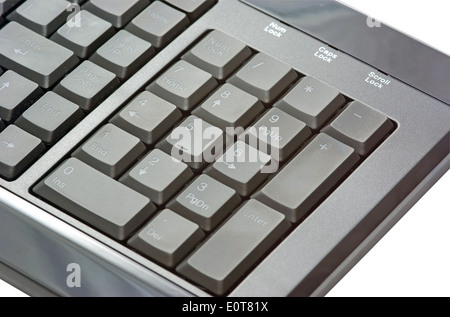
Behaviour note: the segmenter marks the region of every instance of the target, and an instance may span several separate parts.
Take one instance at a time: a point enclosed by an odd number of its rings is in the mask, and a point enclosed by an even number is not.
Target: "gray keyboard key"
[[[266,185],[252,197],[279,211],[284,213],[289,221],[296,222],[303,218],[354,166],[360,158],[352,148],[336,140],[325,134],[321,133],[310,143],[283,169]]]
[[[26,111],[23,114],[15,123],[19,127],[39,138],[47,144],[53,143],[55,141],[71,128],[83,117],[83,113],[77,105],[65,99],[50,91],[43,96]]]
[[[78,64],[78,59],[73,52],[54,42],[38,34],[15,22],[11,22],[0,30],[0,65],[16,72],[35,82],[44,88],[48,88],[58,81],[65,74]]]
[[[90,59],[92,61],[106,69],[116,74],[119,78],[124,79],[128,77],[150,60],[154,54],[154,50],[151,44],[124,30],[121,30],[102,46],[98,49]]]
[[[248,196],[268,177],[269,173],[263,173],[265,168],[268,169],[267,165],[271,160],[270,156],[253,148],[241,141],[237,141],[234,145],[227,150],[224,155],[219,158],[216,163],[206,169],[206,173],[211,176],[234,189],[242,196]]]
[[[245,61],[252,55],[251,50],[245,44],[234,38],[227,35],[214,29],[191,50],[182,57],[183,59],[212,74],[218,79],[222,80],[226,78],[240,66]],[[181,1],[184,3],[188,3],[190,1]]]
[[[181,109],[186,111],[190,110],[195,106],[213,90],[217,86],[217,82],[212,75],[182,60],[176,63],[167,71],[162,75],[146,89],[150,91],[172,103]]]
[[[5,130],[0,133],[0,176],[8,179],[12,179],[16,177],[26,169],[30,165],[34,162],[45,149],[45,147],[39,139],[26,132],[14,125],[10,125]]]
[[[80,106],[83,110],[88,111],[92,110],[95,107],[104,99],[119,85],[119,81],[113,73],[89,61],[85,61],[80,65],[61,81],[56,87],[54,91],[64,97]]]
[[[6,121],[11,121],[18,116],[41,95],[42,91],[37,84],[12,71],[8,71],[0,77],[0,117]]]
[[[345,143],[351,146],[362,156],[366,155],[370,152],[393,130],[394,126],[392,122],[384,115],[379,112],[374,110],[359,102],[356,101],[349,104],[348,106],[330,125],[323,129],[324,132]]]
[[[107,124],[99,129],[95,135],[93,136],[74,152],[73,156],[81,160],[100,171],[113,178],[117,177],[125,172],[146,149],[143,143],[137,138],[111,124]]]
[[[34,188],[34,192],[63,210],[112,237],[119,240],[124,240],[150,217],[155,211],[155,207],[148,198],[136,192],[75,158],[70,158]]]
[[[159,48],[163,47],[171,41],[189,25],[189,20],[185,14],[167,5],[160,1],[155,1],[130,22],[126,28],[128,31],[151,43],[154,47]]]
[[[174,267],[203,239],[205,235],[200,229],[198,225],[184,218],[168,209],[164,209],[155,217],[137,234],[130,239],[128,244],[145,255],[169,267]]]
[[[190,1],[182,0],[165,0],[165,1],[178,9],[183,11],[192,19],[196,19],[199,17],[213,5],[215,4],[215,0],[188,0]]]
[[[299,146],[311,136],[311,131],[306,125],[306,124],[298,120],[278,109],[274,108],[267,111],[262,118],[261,118],[240,137],[240,139],[263,152],[269,154],[274,160],[283,161],[301,147]]]
[[[41,35],[47,37],[57,30],[61,25],[65,23],[67,18],[69,15],[69,11],[67,10],[69,3],[64,0],[27,0],[7,17],[10,21],[15,21]]]
[[[115,33],[112,24],[94,15],[88,11],[82,10],[74,16],[72,20],[70,20],[60,28],[52,35],[51,39],[76,53],[81,58],[87,58]]]
[[[290,66],[275,59],[263,53],[257,53],[250,61],[227,81],[255,96],[265,103],[270,103],[276,99],[288,86],[296,80],[297,74]]]
[[[308,76],[303,78],[298,84],[274,106],[278,108],[306,123],[310,127],[313,129],[318,129],[327,121],[331,118],[336,111],[345,104],[345,98],[335,89],[319,81],[312,77]]]
[[[150,198],[156,204],[161,205],[168,201],[182,186],[192,178],[193,174],[185,163],[177,161],[162,151],[155,149],[145,157],[133,168],[120,179],[121,182]]]
[[[2,15],[8,12],[15,6],[21,2],[21,0],[0,0],[0,15]]]
[[[118,28],[122,28],[129,22],[151,2],[147,0],[91,0],[82,7],[103,19],[111,23],[114,27]]]
[[[285,233],[289,228],[289,224],[285,219],[284,215],[254,200],[250,200],[244,205],[200,247],[187,259],[177,267],[177,271],[186,277],[203,286],[217,295],[224,295],[239,279],[243,277],[246,273]]]
[[[197,170],[202,168],[208,163],[212,163],[218,156],[222,154],[226,141],[222,130],[192,115],[186,119],[177,127],[163,140],[156,146],[173,157],[187,164],[193,169]]]
[[[198,224],[204,231],[211,231],[227,217],[241,201],[239,196],[236,191],[225,185],[219,182],[207,175],[199,175],[189,186],[166,206],[175,211],[184,217]]]
[[[260,101],[255,97],[230,84],[226,83],[221,87],[199,107],[194,110],[193,114],[218,127],[227,133],[227,128],[232,128],[228,133],[234,135],[233,128],[240,128],[245,129],[264,109],[264,107]]]
[[[182,113],[177,107],[161,98],[147,91],[144,91],[139,95],[115,116],[110,120],[114,124],[137,137],[143,142],[148,145],[155,143],[157,141],[182,118]]]

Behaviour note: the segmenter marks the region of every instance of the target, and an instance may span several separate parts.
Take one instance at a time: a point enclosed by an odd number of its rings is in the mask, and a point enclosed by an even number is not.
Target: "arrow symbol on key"
[[[143,176],[141,175],[147,174],[148,170],[148,167],[146,167],[141,169],[140,168],[139,175],[139,176]]]
[[[10,149],[15,148],[14,144],[9,142],[3,141],[4,145],[5,143],[7,148],[12,148]]]
[[[9,88],[10,84],[10,82],[7,82],[3,83],[0,87],[0,91],[1,91],[6,88]]]
[[[234,163],[230,163],[224,162],[223,163],[228,166],[229,169],[236,169],[236,167]]]
[[[214,101],[214,102],[212,106],[214,108],[217,106],[221,105],[221,100],[218,100]]]
[[[132,111],[128,111],[129,115],[133,118],[133,117],[142,118],[136,113],[138,112]]]
[[[28,51],[25,51],[25,52],[20,49],[14,49],[14,53],[17,54],[23,55],[27,55]]]

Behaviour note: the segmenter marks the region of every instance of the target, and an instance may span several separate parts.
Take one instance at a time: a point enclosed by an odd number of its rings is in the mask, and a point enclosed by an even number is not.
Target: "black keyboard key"
[[[341,93],[336,89],[325,84],[312,77],[308,76],[303,78],[298,84],[274,106],[306,123],[310,127],[313,129],[319,129],[325,122],[329,120],[336,111],[345,104],[345,99]]]
[[[272,159],[279,161],[283,161],[300,148],[300,145],[308,139],[311,135],[311,131],[304,123],[276,108],[272,108],[239,138],[263,152],[271,155]]]
[[[223,152],[225,141],[224,134],[222,130],[200,119],[192,115],[187,118],[177,127],[163,140],[156,146],[173,157],[185,163],[194,170],[198,170],[210,163]]]
[[[194,176],[192,172],[185,163],[175,160],[169,155],[157,149],[154,149],[120,179],[121,182],[148,197],[156,204],[161,205],[165,203]]]
[[[63,77],[69,71],[78,64],[78,59],[75,54],[71,51],[15,22],[11,22],[0,30],[0,65],[8,69],[13,70],[22,75],[35,82],[44,88],[49,88]]]
[[[182,110],[190,110],[195,106],[217,86],[217,82],[212,75],[182,60],[181,60],[176,63],[148,87],[147,89],[164,99],[172,103]]]
[[[148,198],[134,191],[73,157],[64,163],[49,176],[35,187],[34,191],[40,196],[112,237],[119,240],[124,240],[150,217],[155,211],[155,207]]]
[[[264,107],[260,101],[255,97],[230,84],[227,83],[222,86],[213,94],[199,107],[194,110],[193,114],[218,127],[230,134],[234,134],[234,128],[240,128],[245,129],[264,109]],[[232,131],[227,131],[230,127]]]
[[[189,24],[189,20],[185,14],[159,1],[155,1],[129,23],[126,29],[132,33],[151,43],[155,48],[160,48],[166,45],[185,29]]]
[[[255,200],[250,200],[244,205],[222,226],[186,260],[177,267],[177,271],[218,295],[224,295],[257,261],[266,252],[281,238],[289,228],[289,223],[285,220],[285,216]]]
[[[85,111],[90,111],[100,103],[104,99],[119,85],[119,81],[114,74],[89,61],[85,61],[74,70],[58,84],[54,91],[64,97],[78,105]]]
[[[90,60],[110,71],[116,74],[119,78],[124,79],[130,76],[150,60],[154,54],[154,50],[151,44],[132,34],[122,29],[94,53]]]
[[[157,141],[182,118],[182,113],[176,106],[153,94],[147,91],[145,91],[140,94],[121,111],[114,117],[110,121],[119,127],[137,137],[143,142],[148,145],[155,143]]]
[[[2,119],[0,117],[0,133],[6,126]]]
[[[212,74],[218,79],[225,79],[241,65],[246,60],[251,56],[252,52],[244,43],[219,31],[213,30],[187,53],[181,58]]]
[[[10,21],[15,21],[28,28],[46,37],[47,37],[57,30],[60,26],[66,22],[66,20],[70,13],[67,9],[69,4],[66,0],[27,0],[7,17]]]
[[[54,142],[77,123],[82,118],[83,113],[77,105],[69,101],[50,91],[48,92],[27,110],[23,114],[15,123],[17,126],[39,138],[46,143],[49,144]]]
[[[0,133],[0,176],[10,180],[15,178],[34,162],[45,149],[45,147],[41,140],[26,132],[14,125],[10,125]]]
[[[213,165],[207,168],[206,173],[211,176],[234,189],[242,196],[249,196],[269,175],[268,171],[272,171],[273,169],[270,156],[253,148],[241,141],[237,141],[234,145],[227,150]]]
[[[239,196],[236,191],[212,178],[208,175],[202,174],[197,178],[181,193],[166,206],[175,211],[184,217],[198,224],[204,231],[211,231],[225,219],[241,201]]]
[[[0,77],[0,117],[6,121],[11,121],[18,116],[35,100],[42,94],[41,90],[37,84],[27,79],[12,71],[8,71]]]
[[[54,41],[75,52],[80,58],[86,58],[88,57],[114,34],[114,29],[112,24],[100,18],[85,10],[83,10],[73,17],[74,21],[79,21],[79,25],[73,24],[69,22],[65,24],[54,33],[51,38]]]
[[[103,19],[111,23],[114,27],[118,28],[122,28],[130,21],[148,5],[151,3],[147,0],[91,0],[82,7]]]
[[[356,101],[349,104],[345,110],[328,126],[322,131],[351,146],[362,156],[366,155],[376,147],[381,141],[394,127],[393,123],[383,114],[359,102]]]
[[[132,135],[111,124],[107,124],[101,128],[87,141],[72,154],[74,156],[107,175],[114,178],[123,173],[146,149],[143,143],[139,139]]]
[[[233,76],[227,81],[255,96],[265,103],[271,103],[277,97],[297,78],[297,74],[290,66],[275,59],[263,53],[258,53],[243,67]]]
[[[193,250],[198,243],[203,239],[205,235],[198,225],[188,220],[166,208],[150,221],[141,231],[129,240],[128,244],[147,256],[169,267],[173,267],[179,263],[189,252]]]
[[[358,162],[359,157],[352,148],[336,140],[325,134],[321,133],[298,154],[291,162],[253,197],[257,199],[269,206],[285,214],[288,220],[292,222],[297,222],[309,212],[351,169]]]

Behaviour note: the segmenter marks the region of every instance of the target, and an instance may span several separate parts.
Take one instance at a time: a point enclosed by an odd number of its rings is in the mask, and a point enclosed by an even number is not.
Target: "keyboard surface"
[[[161,276],[185,283],[207,295],[230,295],[252,271],[282,244],[286,244],[310,216],[350,179],[374,159],[375,153],[389,142],[399,127],[398,120],[370,102],[368,98],[335,84],[337,79],[328,80],[324,73],[292,62],[285,51],[263,46],[264,41],[287,37],[295,31],[262,15],[256,21],[266,26],[262,37],[249,40],[234,29],[205,19],[233,7],[213,0],[179,1],[171,0],[83,1],[73,4],[65,0],[39,1],[1,1],[0,52],[0,185],[20,187],[29,201],[144,266],[151,265]],[[312,57],[319,68],[346,57],[330,46],[315,44]],[[386,74],[373,70],[367,73],[366,86],[378,90],[398,84]]]

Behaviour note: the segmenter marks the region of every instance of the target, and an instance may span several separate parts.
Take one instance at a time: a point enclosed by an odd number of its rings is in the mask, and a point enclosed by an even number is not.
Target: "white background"
[[[333,297],[364,296],[421,296],[441,296],[450,298],[450,173],[449,171],[351,271],[334,287],[328,295]],[[450,10],[450,0],[339,0],[342,2],[401,31],[410,35],[450,55],[450,24],[448,17]],[[0,280],[0,297],[9,296],[27,296]]]

